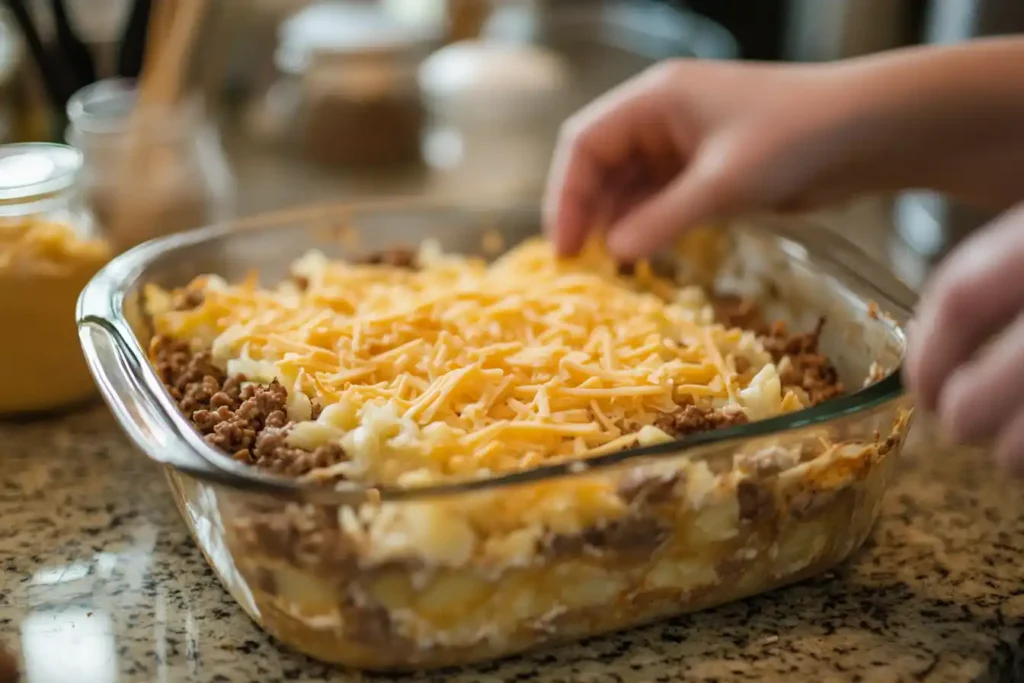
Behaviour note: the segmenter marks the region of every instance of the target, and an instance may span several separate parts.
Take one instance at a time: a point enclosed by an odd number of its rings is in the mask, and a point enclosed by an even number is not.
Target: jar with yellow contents
[[[92,219],[79,200],[77,184],[83,161],[79,151],[62,145],[33,143],[0,146],[0,322],[6,331],[0,338],[0,352],[5,358],[4,391],[0,392],[0,413],[7,416],[49,412],[83,403],[93,396],[95,387],[79,348],[74,313],[79,292],[112,255],[107,244],[94,236]]]

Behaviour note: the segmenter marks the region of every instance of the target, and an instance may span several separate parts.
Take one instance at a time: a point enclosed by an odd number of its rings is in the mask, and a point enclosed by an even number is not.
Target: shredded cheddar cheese
[[[255,382],[281,381],[295,399],[289,406],[290,418],[298,421],[289,434],[290,442],[308,447],[324,440],[338,440],[351,459],[332,468],[334,474],[389,483],[429,483],[452,477],[482,477],[568,459],[583,458],[668,438],[653,425],[658,417],[689,403],[711,407],[736,406],[758,419],[802,407],[799,397],[782,391],[774,365],[752,333],[713,324],[711,309],[699,288],[681,288],[641,266],[631,279],[621,277],[613,260],[595,243],[574,259],[557,259],[545,241],[526,242],[489,265],[482,260],[444,255],[431,245],[424,246],[417,270],[329,261],[319,254],[305,256],[292,267],[305,286],[287,282],[273,289],[260,289],[254,278],[233,286],[210,276],[192,284],[205,293],[201,307],[183,312],[156,306],[156,333],[206,344],[226,370]],[[311,400],[326,408],[315,422],[309,421]],[[751,369],[739,376],[733,369],[739,355]],[[152,290],[150,303],[168,295]]]

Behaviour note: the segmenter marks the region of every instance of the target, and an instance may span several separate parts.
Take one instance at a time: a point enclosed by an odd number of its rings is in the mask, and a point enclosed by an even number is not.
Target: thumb
[[[711,144],[699,150],[696,157],[685,170],[659,192],[635,208],[612,227],[607,239],[610,252],[619,260],[627,262],[646,257],[681,233],[725,212],[738,208],[741,189],[736,168],[732,162],[731,144]]]

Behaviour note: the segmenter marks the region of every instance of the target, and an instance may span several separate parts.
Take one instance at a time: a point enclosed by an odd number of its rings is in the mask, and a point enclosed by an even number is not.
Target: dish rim
[[[902,362],[882,379],[862,389],[806,409],[740,425],[692,435],[666,443],[623,450],[580,461],[570,461],[492,477],[417,487],[377,486],[345,482],[333,488],[266,473],[233,460],[205,441],[174,405],[123,311],[126,295],[154,262],[175,251],[210,242],[241,230],[273,231],[287,229],[296,220],[306,221],[313,230],[317,220],[341,214],[347,216],[438,212],[466,216],[539,214],[535,206],[497,209],[418,199],[353,202],[307,207],[217,224],[152,240],[117,256],[92,278],[81,294],[76,309],[76,322],[87,363],[102,395],[124,431],[149,458],[198,479],[254,493],[319,503],[350,505],[369,500],[407,502],[494,491],[607,471],[633,459],[648,463],[671,457],[700,457],[700,451],[726,443],[784,434],[879,410],[905,394],[901,379]],[[788,222],[799,221],[805,229],[816,227],[796,239],[795,230],[786,228],[779,217],[767,216],[771,229],[756,223],[745,231],[770,235],[789,256],[819,269],[823,276],[838,282],[866,309],[874,303],[885,313],[879,318],[905,349],[906,339],[902,323],[909,319],[917,295],[881,264],[844,239],[811,219],[784,218]],[[856,282],[858,289],[873,291],[881,302],[864,298],[841,281],[846,277]],[[102,333],[116,358],[98,347],[92,335]]]

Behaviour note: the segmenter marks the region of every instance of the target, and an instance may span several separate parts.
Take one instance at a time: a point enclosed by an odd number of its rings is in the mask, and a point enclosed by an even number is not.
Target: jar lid
[[[64,145],[44,143],[24,143],[0,146],[0,203],[7,204],[26,202],[44,198],[72,187],[75,183],[82,165],[82,155],[78,150]]]
[[[420,88],[432,105],[443,113],[456,115],[460,118],[503,118],[531,116],[548,110],[568,81],[568,68],[564,59],[553,51],[537,46],[507,42],[483,40],[455,43],[435,52],[421,65],[418,77]]]
[[[413,50],[441,38],[441,29],[432,22],[417,23],[402,21],[382,6],[339,0],[316,3],[299,11],[282,24],[279,33],[279,47],[275,56],[276,65],[283,73],[300,74],[306,71],[315,54],[345,54],[372,51],[387,51]]]
[[[108,133],[122,131],[125,122],[135,108],[138,96],[135,82],[129,79],[115,78],[101,80],[84,87],[72,95],[66,106],[66,112],[68,119],[74,127],[96,133]]]
[[[171,105],[151,105],[139,110],[137,83],[134,79],[112,78],[98,81],[84,87],[72,95],[65,107],[69,125],[64,138],[75,147],[89,152],[96,139],[101,136],[106,140],[103,144],[120,144],[127,141],[126,133],[142,136],[148,141],[175,142],[193,134],[197,125],[204,121],[203,101],[197,95],[191,95]],[[134,127],[129,129],[129,120]]]

